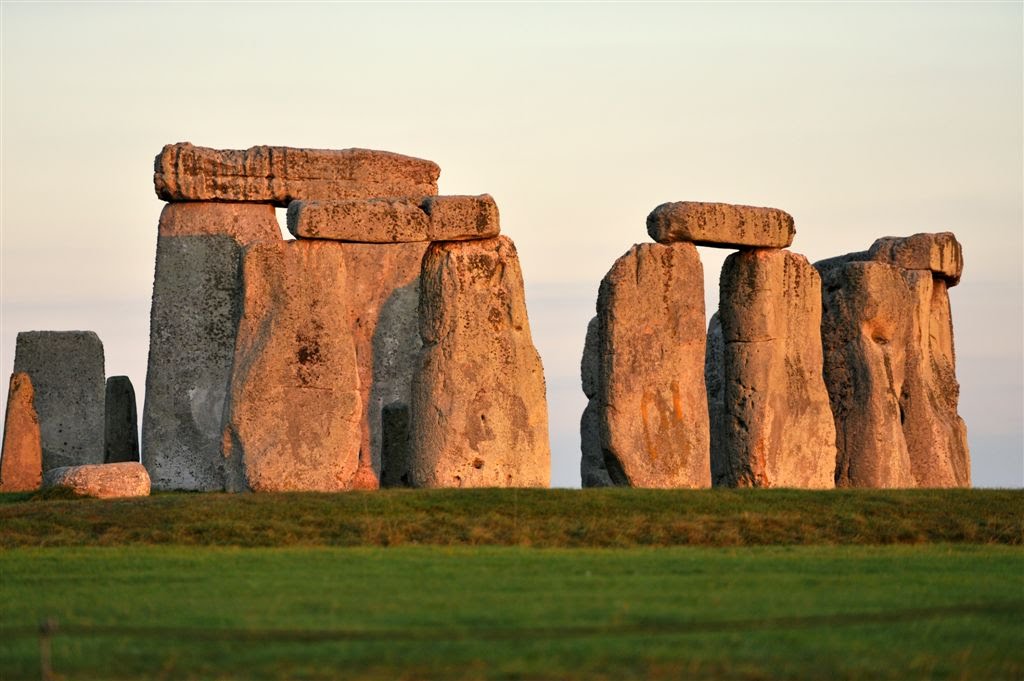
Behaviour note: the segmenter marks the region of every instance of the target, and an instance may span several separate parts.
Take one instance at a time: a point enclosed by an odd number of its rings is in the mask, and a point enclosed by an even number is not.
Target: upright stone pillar
[[[256,244],[245,251],[243,271],[244,303],[237,336],[226,427],[222,439],[228,491],[336,491],[364,487],[359,465],[362,414],[355,348],[351,327],[344,252],[340,244],[327,241],[294,241]]]
[[[411,479],[416,487],[547,487],[550,479],[550,452],[543,366],[531,338],[520,267],[513,243],[505,236],[490,239],[458,242],[434,242],[424,255],[421,279],[420,325],[423,347],[413,382]]]
[[[58,467],[102,463],[104,456],[104,402],[105,388],[103,344],[93,331],[30,331],[17,334],[14,373],[28,373],[34,392],[33,401],[40,425],[43,472]]]
[[[222,421],[235,346],[236,329],[241,310],[241,252],[246,245],[263,241],[278,242],[281,238],[273,207],[268,204],[219,203],[172,203],[165,206],[160,219],[150,330],[150,346],[142,429],[142,463],[147,467],[154,490],[216,491],[225,489],[224,461],[221,452]]]
[[[711,464],[715,486],[826,488],[833,487],[836,458],[834,422],[822,373],[821,316],[821,288],[818,273],[803,256],[779,249],[749,249],[729,255],[721,271],[719,312],[709,334],[707,376],[711,422]]]
[[[614,484],[638,487],[709,487],[710,481],[708,409],[704,382],[705,326],[702,265],[693,243],[638,244],[618,259],[601,283],[598,299],[598,394],[601,446],[608,475]]]
[[[589,401],[581,418],[580,428],[582,457],[581,462],[581,487],[605,487],[614,485],[610,478],[604,460],[604,454],[601,444],[601,426],[599,392],[600,361],[598,343],[598,317],[593,317],[588,325],[581,365],[581,376],[583,391]]]
[[[114,376],[108,378],[106,384],[105,413],[105,463],[139,462],[139,444],[136,399],[134,388],[128,376]]]
[[[11,374],[4,428],[2,456],[0,454],[0,492],[23,492],[40,489],[42,475],[42,452],[39,421],[33,403],[33,390],[31,380],[26,372]]]

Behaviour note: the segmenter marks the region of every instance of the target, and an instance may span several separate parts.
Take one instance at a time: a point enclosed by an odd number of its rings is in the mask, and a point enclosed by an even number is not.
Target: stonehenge
[[[963,263],[961,247],[951,233],[879,238],[868,251],[848,254],[815,263],[822,276],[823,304],[822,335],[825,351],[824,374],[836,423],[838,457],[836,481],[839,486],[872,487],[947,487],[970,486],[970,459],[964,422],[957,413],[959,386],[955,373],[955,356],[948,288],[959,282]]]
[[[0,458],[0,492],[23,492],[36,490],[40,487],[42,472],[42,447],[39,421],[34,405],[34,393],[30,376],[24,372],[16,372],[11,376],[4,424],[2,458]]]
[[[14,364],[14,372],[27,374],[31,382],[34,406],[40,429],[43,471],[63,466],[104,463],[104,419],[105,377],[103,344],[93,331],[30,331],[17,334]]]
[[[963,267],[962,248],[951,233],[879,238],[868,250],[810,264],[805,257],[787,250],[795,235],[794,219],[782,210],[716,203],[677,202],[658,205],[647,218],[648,235],[657,243],[636,245],[615,263],[600,285],[596,317],[588,326],[581,369],[583,390],[588,401],[580,422],[582,486],[695,487],[708,486],[829,488],[837,486],[884,487],[942,487],[971,485],[965,425],[957,413],[958,394],[948,289],[959,281]],[[703,277],[696,245],[737,249],[726,260],[721,273],[719,308],[703,333]],[[694,348],[700,348],[703,372],[693,371]],[[694,394],[706,399],[704,410],[694,403]]]
[[[128,376],[113,376],[107,378],[105,394],[105,450],[104,463],[139,462],[139,447],[136,398],[133,384]]]
[[[500,236],[498,206],[490,195],[437,196],[438,166],[430,161],[366,149],[326,150],[255,147],[245,150],[215,150],[184,143],[166,146],[155,162],[154,184],[158,197],[168,202],[160,221],[141,454],[155,489],[256,491],[372,489],[385,486],[535,486],[548,484],[550,464],[543,371],[530,335],[517,256],[509,238]],[[452,435],[437,427],[435,401],[444,402],[459,425],[454,432],[470,446],[457,448]],[[425,342],[428,327],[458,319],[458,332]],[[287,206],[287,227],[296,240],[283,242],[272,209]],[[489,356],[481,349],[468,365],[461,353],[468,342],[501,354]],[[456,355],[440,340],[457,344]]]
[[[145,467],[140,462],[120,462],[106,464],[59,467],[48,471],[43,475],[42,489],[63,488],[77,495],[103,499],[148,496],[151,490],[151,483]]]
[[[56,487],[103,498],[147,495],[151,489],[243,493],[376,490],[381,487],[549,487],[552,476],[544,366],[532,339],[518,250],[501,228],[497,202],[488,194],[438,195],[439,166],[431,161],[368,149],[321,150],[263,146],[224,151],[182,143],[165,146],[154,162],[154,190],[165,203],[158,223],[145,397],[139,438],[135,390],[128,376],[106,376],[103,344],[92,331],[30,331],[18,333],[0,456],[0,493]],[[963,249],[951,232],[879,238],[868,249],[812,263],[791,249],[796,233],[794,217],[777,208],[685,201],[658,205],[645,219],[650,242],[635,244],[613,263],[597,289],[595,316],[588,322],[579,374],[587,403],[580,419],[580,476],[583,487],[709,488],[964,487],[971,485],[970,456],[959,400],[949,288],[960,283]],[[704,269],[697,247],[731,248],[720,275],[718,308],[706,319]],[[288,239],[283,238],[274,208],[286,208]]]

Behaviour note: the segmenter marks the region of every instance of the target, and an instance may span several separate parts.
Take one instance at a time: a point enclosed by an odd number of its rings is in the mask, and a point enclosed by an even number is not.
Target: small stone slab
[[[909,270],[926,270],[947,281],[948,286],[955,286],[961,278],[963,267],[962,247],[952,232],[941,233],[920,233],[905,237],[884,237],[876,240],[868,252],[868,259],[884,262]]]
[[[395,196],[427,196],[436,194],[440,168],[433,162],[393,153],[363,149],[328,150],[259,146],[243,150],[219,150],[195,146],[187,142],[165,146],[155,161],[154,184],[158,197],[167,201],[225,201],[270,203],[282,208],[295,199],[358,199]]]
[[[43,477],[42,487],[46,489],[53,488],[66,488],[79,495],[104,499],[109,498],[144,497],[150,495],[150,478],[144,466],[137,462],[123,462],[119,463],[60,467],[46,472]]]
[[[22,371],[11,375],[4,429],[2,457],[0,461],[0,492],[16,492],[33,491],[40,487],[42,471],[42,451],[39,422],[33,403],[33,389],[30,376]]]
[[[779,209],[717,203],[693,202],[675,202],[660,205],[651,212],[647,219],[647,230],[652,239],[660,243],[689,242],[701,246],[729,248],[745,248],[754,247],[785,248],[792,244],[795,233],[794,221],[791,215]]]
[[[495,237],[500,233],[498,207],[491,196],[485,194],[478,196],[437,196],[424,199],[404,198],[357,200],[329,200],[295,201],[289,205],[287,216],[288,230],[298,238],[313,238],[366,243],[388,243],[442,241],[457,241]]]
[[[108,378],[106,384],[105,415],[105,463],[132,462],[139,461],[139,442],[136,397],[133,385],[128,376],[114,376]]]
[[[34,405],[39,421],[41,436],[43,470],[71,465],[102,463],[104,454],[104,417],[105,377],[103,345],[96,333],[89,331],[31,331],[18,333],[13,371],[29,373],[34,391]]]

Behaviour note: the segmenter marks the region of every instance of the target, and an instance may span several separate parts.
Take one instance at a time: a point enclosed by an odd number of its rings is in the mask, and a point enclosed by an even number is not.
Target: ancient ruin
[[[951,233],[879,238],[868,251],[832,258],[815,264],[822,276],[823,296],[822,334],[825,351],[824,373],[836,425],[838,457],[836,483],[842,486],[873,487],[946,487],[970,485],[970,463],[965,424],[957,412],[959,389],[955,373],[955,353],[947,287],[958,284],[963,264],[961,247]]]
[[[107,378],[105,396],[105,452],[104,463],[139,462],[139,445],[136,398],[133,384],[128,376],[113,376]]]
[[[104,425],[105,379],[103,345],[98,336],[92,331],[30,331],[18,333],[14,361],[14,373],[27,373],[32,383],[34,408],[38,417],[41,438],[43,471],[63,466],[104,463]]]
[[[0,492],[22,492],[35,490],[40,487],[42,472],[42,449],[39,420],[34,405],[34,393],[30,376],[23,371],[11,375],[4,426],[2,456],[0,460]]]
[[[438,167],[435,163],[387,152],[353,149],[339,151],[262,147],[228,152],[180,144],[167,146],[157,158],[154,180],[158,196],[167,201],[158,248],[142,458],[157,489],[298,490],[372,489],[381,485],[441,485],[459,479],[463,485],[547,485],[549,458],[542,369],[530,339],[514,247],[499,235],[498,208],[490,196],[437,196]],[[467,300],[483,301],[495,295],[494,311],[510,315],[509,344],[518,352],[525,378],[512,386],[528,403],[526,412],[510,412],[510,426],[502,425],[508,371],[505,356],[485,361],[476,383],[446,383],[437,397],[460,409],[471,400],[493,424],[476,427],[483,435],[461,454],[437,436],[413,452],[414,433],[431,429],[432,408],[414,409],[413,390],[417,368],[459,373],[460,358],[423,346],[420,283],[429,245],[466,243],[466,278],[444,284],[430,310],[443,316]],[[288,228],[298,240],[283,243],[272,211],[274,206],[288,206]],[[471,270],[488,258],[498,278],[475,278]],[[439,477],[412,475],[413,459],[434,470]],[[466,324],[485,324],[492,334],[496,320],[466,318]],[[439,390],[423,370],[427,395]],[[190,264],[178,252],[199,251]],[[479,407],[492,395],[493,407]]]
[[[43,489],[56,488],[66,489],[78,495],[104,499],[109,498],[137,497],[148,496],[151,490],[150,479],[144,466],[137,462],[120,462],[107,464],[59,467],[46,472],[43,477],[42,485]]]

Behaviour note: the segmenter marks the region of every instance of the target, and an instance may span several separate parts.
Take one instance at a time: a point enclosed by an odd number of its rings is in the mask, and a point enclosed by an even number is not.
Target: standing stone
[[[165,146],[155,161],[154,185],[158,196],[165,201],[217,201],[269,203],[282,208],[295,199],[363,199],[379,197],[423,197],[437,194],[437,180],[441,169],[433,162],[388,152],[362,149],[327,150],[258,146],[243,150],[219,150],[195,146],[187,142]]]
[[[912,482],[904,477],[898,486],[949,487],[970,485],[970,460],[965,424],[958,414],[959,385],[955,373],[955,356],[948,288],[959,283],[963,268],[962,248],[952,233],[921,233],[906,237],[884,237],[876,240],[869,250],[840,256],[819,262],[815,266],[824,274],[828,272],[834,293],[847,284],[842,272],[854,264],[875,263],[892,268],[902,279],[903,285],[890,304],[897,305],[903,333],[897,340],[901,346],[889,352],[902,358],[902,379],[895,393],[902,436],[899,451],[906,450]],[[826,342],[826,365],[842,364],[841,358],[830,357],[830,347]],[[833,386],[827,375],[830,393],[843,390],[844,384]],[[828,298],[830,287],[826,284],[825,293]]]
[[[424,256],[421,278],[420,329],[424,345],[413,383],[412,414],[412,483],[419,487],[547,487],[550,479],[550,449],[543,368],[530,334],[521,272],[515,247],[506,236],[487,240],[432,243]]]
[[[598,319],[595,315],[588,324],[581,364],[581,375],[583,392],[589,400],[581,418],[580,428],[582,457],[581,462],[581,479],[582,487],[605,487],[613,485],[605,465],[600,436],[600,413],[598,393],[600,362],[598,352]]]
[[[105,415],[105,463],[132,462],[139,462],[139,449],[136,398],[133,386],[128,376],[114,376],[108,378],[106,384]]]
[[[965,423],[958,413],[959,384],[956,378],[952,321],[946,280],[920,270],[903,272],[910,289],[914,308],[912,312],[911,346],[907,354],[907,378],[900,396],[901,408],[904,416],[903,425],[913,476],[918,487],[969,487],[971,483],[969,450]]]
[[[222,417],[229,383],[238,320],[241,313],[241,256],[244,245],[261,241],[280,242],[280,231],[272,206],[264,204],[213,203],[179,203],[166,205],[160,218],[150,329],[150,343],[142,433],[142,461],[150,474],[154,489],[212,491],[225,488],[224,465],[221,453]]]
[[[910,459],[902,427],[905,415],[899,399],[907,379],[907,353],[912,335],[912,296],[899,268],[884,263],[852,261],[816,264],[822,277],[823,311],[821,332],[824,352],[824,376],[835,420],[837,456],[836,485],[843,487],[897,488],[915,486]]]
[[[347,276],[344,294],[348,306],[349,324],[355,347],[363,416],[361,422],[360,466],[367,474],[373,473],[371,486],[408,486],[408,428],[412,378],[421,347],[418,318],[420,267],[427,243],[376,244],[338,243],[334,247],[343,254]]]
[[[42,487],[46,489],[53,488],[62,488],[67,489],[78,495],[94,497],[102,499],[149,496],[151,489],[151,481],[145,468],[138,462],[119,462],[119,463],[62,467],[47,471],[43,478]]]
[[[243,264],[244,302],[238,329],[223,449],[229,491],[334,491],[365,487],[359,468],[362,409],[346,282],[346,265],[343,247],[333,241],[297,241],[255,244],[246,250]]]
[[[614,484],[638,487],[710,487],[709,420],[704,380],[705,334],[703,270],[695,245],[688,243],[635,245],[614,264],[601,283],[597,304],[598,320],[600,432],[606,470]]]
[[[726,259],[721,274],[718,325],[710,331],[706,368],[711,426],[711,464],[715,486],[824,488],[833,487],[836,463],[835,428],[822,372],[821,317],[821,288],[819,275],[804,256],[777,249],[755,249],[734,253]]]
[[[30,377],[25,372],[11,374],[4,429],[2,456],[0,460],[0,492],[17,492],[32,491],[40,488],[42,472],[42,449],[39,423],[33,401],[33,389]]]
[[[794,219],[787,213],[778,209],[719,203],[689,202],[676,202],[659,205],[647,217],[647,229],[651,238],[660,243],[687,242],[703,246],[734,248],[762,247],[771,248],[785,248],[792,244],[795,234]]]
[[[102,463],[104,454],[104,399],[105,387],[103,346],[98,336],[93,331],[29,331],[17,335],[14,373],[24,372],[29,375],[34,392],[34,404],[40,427],[43,471],[62,466]]]

